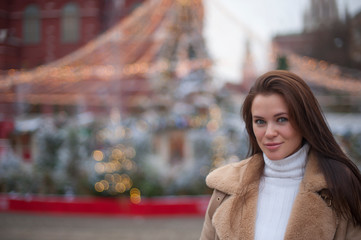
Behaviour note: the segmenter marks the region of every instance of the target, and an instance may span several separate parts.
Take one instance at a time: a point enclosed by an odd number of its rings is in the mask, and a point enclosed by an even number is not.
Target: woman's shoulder
[[[224,192],[228,194],[232,194],[236,192],[238,188],[244,174],[246,167],[251,160],[255,160],[255,158],[259,158],[261,156],[255,155],[251,157],[236,163],[231,163],[218,168],[209,173],[206,179],[206,183],[208,187]]]

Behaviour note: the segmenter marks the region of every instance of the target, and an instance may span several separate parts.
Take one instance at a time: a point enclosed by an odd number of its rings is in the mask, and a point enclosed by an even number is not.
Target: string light
[[[184,30],[190,24],[196,24],[202,21],[202,8],[199,0],[195,1],[196,5],[191,6],[185,1],[159,0],[161,1],[148,1],[138,8],[128,17],[114,27],[75,52],[51,63],[41,66],[30,71],[23,70],[17,71],[11,68],[5,76],[0,77],[1,102],[26,102],[32,104],[43,104],[76,105],[80,102],[85,102],[90,105],[97,106],[109,105],[119,101],[119,93],[109,93],[99,94],[98,90],[105,87],[110,89],[121,81],[122,89],[126,88],[132,76],[147,79],[150,75],[168,71],[172,66],[168,60],[162,58],[160,53],[162,46],[166,45],[169,36],[172,38],[171,29],[165,26],[181,25]],[[180,58],[175,69],[176,75],[183,76],[192,70],[208,68],[211,64],[210,58],[205,57],[194,59]],[[189,8],[192,13],[192,21],[179,21],[179,5]],[[24,91],[20,97],[12,90],[14,86],[25,84],[31,87],[31,91]],[[150,92],[149,87],[145,84],[137,84],[137,91]],[[186,36],[181,38],[187,43],[188,33],[180,33]],[[202,26],[196,25],[189,29],[196,30]],[[158,9],[153,12],[149,9]],[[105,82],[110,82],[107,86]],[[140,89],[143,85],[145,89]],[[139,24],[144,22],[148,24]]]
[[[95,150],[93,153],[93,156],[94,160],[98,161],[102,161],[104,157],[103,153],[101,153],[103,152],[99,150]]]
[[[350,93],[351,94],[358,94],[361,90],[361,81],[358,80],[361,78],[361,72],[358,73],[359,77],[355,78],[346,76],[343,75],[341,67],[334,64],[329,63],[324,60],[319,60],[309,57],[305,56],[301,56],[292,52],[281,49],[275,45],[274,47],[275,53],[273,59],[275,60],[276,56],[281,55],[287,56],[287,59],[290,70],[303,77],[307,82],[311,83],[333,90],[338,90]]]
[[[139,189],[137,188],[132,188],[130,191],[130,201],[134,204],[139,204],[141,201],[141,193]]]

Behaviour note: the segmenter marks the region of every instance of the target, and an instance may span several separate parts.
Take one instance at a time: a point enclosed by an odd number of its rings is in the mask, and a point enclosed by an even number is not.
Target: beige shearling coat
[[[232,163],[217,169],[212,172],[207,176],[206,181],[207,185],[214,190],[214,192],[209,203],[200,239],[203,240],[209,239],[232,240],[240,239],[249,240],[254,239],[258,192],[259,181],[250,186],[251,190],[246,206],[242,207],[243,202],[238,200],[236,196],[239,194],[240,187],[249,174],[255,174],[257,168],[263,164],[263,156],[259,154],[253,157],[237,163]],[[323,240],[361,240],[361,226],[355,226],[349,221],[338,217],[328,203],[317,192],[327,187],[325,179],[318,166],[316,157],[311,153],[308,158],[305,171],[304,177],[300,185],[299,193],[296,197],[286,231],[284,239],[289,240],[308,240],[312,239]],[[251,165],[249,161],[255,161]],[[212,220],[210,215],[213,215]]]

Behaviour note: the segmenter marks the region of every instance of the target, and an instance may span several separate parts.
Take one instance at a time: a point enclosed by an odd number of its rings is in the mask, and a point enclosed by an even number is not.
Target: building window
[[[189,45],[188,50],[188,58],[190,59],[194,59],[198,56],[196,56],[196,52],[193,46]]]
[[[170,152],[169,161],[172,165],[177,164],[179,164],[183,162],[185,157],[185,140],[184,131],[171,131],[169,137],[169,144]]]
[[[24,12],[23,23],[23,37],[24,43],[29,44],[39,43],[41,38],[41,29],[40,12],[39,8],[35,5],[33,4],[26,7],[26,8]]]
[[[62,35],[62,42],[67,43],[74,43],[78,41],[80,36],[79,31],[79,23],[80,19],[79,14],[79,10],[78,6],[74,3],[69,3],[63,8],[62,13],[61,28],[62,32],[61,37]]]

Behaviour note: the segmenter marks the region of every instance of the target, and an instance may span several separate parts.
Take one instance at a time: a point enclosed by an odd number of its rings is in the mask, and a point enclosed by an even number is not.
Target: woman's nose
[[[277,136],[277,131],[275,127],[275,126],[272,125],[274,124],[268,124],[267,127],[265,135],[266,137],[271,138]]]

